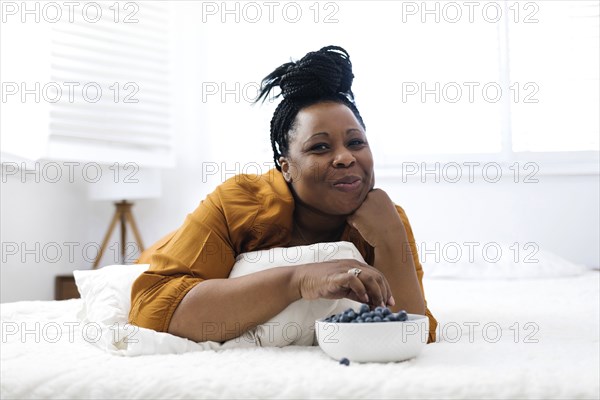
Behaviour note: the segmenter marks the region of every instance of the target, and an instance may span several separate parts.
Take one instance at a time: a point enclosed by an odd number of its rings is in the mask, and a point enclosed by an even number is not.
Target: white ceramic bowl
[[[315,330],[319,345],[324,352],[336,360],[346,358],[353,362],[393,362],[402,361],[416,357],[426,345],[428,336],[429,321],[426,316],[415,314],[408,314],[408,321],[403,321],[364,323],[336,323],[326,322],[322,319],[315,321]]]

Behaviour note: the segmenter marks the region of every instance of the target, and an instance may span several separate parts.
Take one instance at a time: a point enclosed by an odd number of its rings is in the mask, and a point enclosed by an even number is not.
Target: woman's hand
[[[377,269],[353,259],[335,260],[319,263],[305,264],[297,267],[293,282],[298,287],[301,297],[308,300],[323,298],[328,299],[336,299],[347,298],[355,301],[362,302],[375,306],[391,306],[395,304],[389,284],[383,274]],[[347,272],[353,268],[359,268],[361,271],[358,276]]]
[[[370,191],[362,204],[354,213],[347,217],[348,223],[359,231],[361,235],[371,246],[376,247],[385,243],[390,233],[398,229],[404,229],[402,221],[393,203],[385,191],[378,189],[374,189]]]

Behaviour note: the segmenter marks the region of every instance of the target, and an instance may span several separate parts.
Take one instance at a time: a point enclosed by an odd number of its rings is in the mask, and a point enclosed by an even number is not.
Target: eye
[[[349,145],[355,147],[364,145],[367,143],[364,140],[360,139],[354,139],[349,142]]]
[[[320,144],[316,144],[309,149],[312,151],[324,151],[328,149],[328,145],[324,143],[318,143]]]

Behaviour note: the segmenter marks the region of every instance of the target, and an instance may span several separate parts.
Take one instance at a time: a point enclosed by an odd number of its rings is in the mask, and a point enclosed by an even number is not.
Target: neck
[[[336,241],[340,238],[346,224],[346,216],[332,215],[323,213],[301,202],[295,195],[294,222],[305,240],[313,242],[321,242]]]

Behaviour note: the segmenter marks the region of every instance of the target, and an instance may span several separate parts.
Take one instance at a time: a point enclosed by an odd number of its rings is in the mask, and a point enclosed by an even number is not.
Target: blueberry
[[[366,317],[364,320],[365,323],[368,323],[373,322],[373,319],[370,317]]]
[[[373,317],[373,322],[382,322],[382,318],[381,317],[376,315],[377,316]]]
[[[398,321],[406,321],[408,318],[407,314],[405,310],[402,310],[397,313]]]
[[[378,311],[375,311],[374,316],[374,317],[376,316],[380,318],[383,318],[383,316],[382,312]]]
[[[365,321],[361,318],[359,317],[355,319],[354,322],[362,323]]]
[[[383,311],[384,312],[382,312],[384,316],[387,316],[392,314],[391,310],[390,309],[386,307]]]
[[[349,359],[348,359],[344,357],[339,360],[339,364],[345,365],[348,366],[350,365],[350,363]]]
[[[347,316],[351,319],[352,319],[356,318],[357,314],[352,310],[351,310],[347,312]]]
[[[350,322],[351,319],[346,315],[342,315],[339,320],[339,322],[346,323],[346,322]]]
[[[359,311],[359,314],[362,314],[369,311],[370,310],[368,305],[366,304],[361,304]]]
[[[379,306],[375,308],[375,311],[378,312],[383,312],[384,308],[384,307]]]
[[[391,321],[387,316],[383,318],[383,322],[390,322]]]

